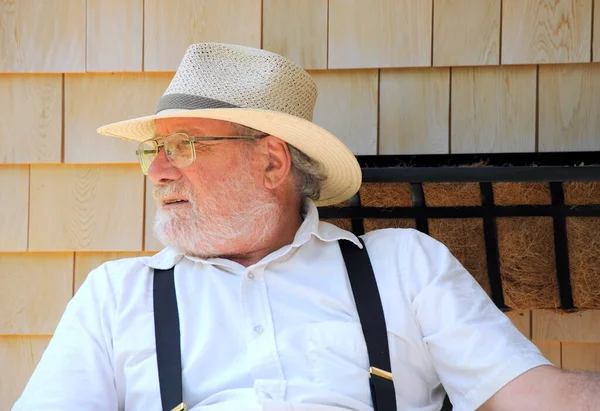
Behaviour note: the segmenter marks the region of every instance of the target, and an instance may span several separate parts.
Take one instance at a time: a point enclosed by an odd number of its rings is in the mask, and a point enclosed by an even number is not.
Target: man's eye
[[[182,150],[189,149],[189,147],[191,144],[191,142],[189,141],[182,141],[177,143],[176,147],[178,150]]]

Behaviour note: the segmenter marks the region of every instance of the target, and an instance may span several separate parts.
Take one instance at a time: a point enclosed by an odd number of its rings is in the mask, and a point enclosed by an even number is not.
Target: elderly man
[[[443,245],[414,230],[389,229],[371,232],[361,238],[318,219],[317,206],[338,203],[351,197],[361,185],[360,169],[353,155],[337,138],[311,122],[317,88],[308,74],[285,58],[266,51],[223,44],[192,44],[153,116],[102,126],[99,133],[141,141],[137,152],[143,172],[154,182],[158,209],[154,231],[166,248],[154,256],[108,262],[92,272],[69,304],[48,347],[14,410],[149,410],[190,409],[200,411],[245,410],[439,410],[446,391],[456,410],[557,410],[596,409],[600,395],[597,377],[566,373],[553,367],[492,303],[485,293]]]

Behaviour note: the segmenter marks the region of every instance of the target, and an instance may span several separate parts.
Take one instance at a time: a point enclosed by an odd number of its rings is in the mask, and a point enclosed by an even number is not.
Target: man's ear
[[[265,138],[267,154],[267,162],[264,175],[264,183],[266,188],[274,189],[281,185],[287,178],[291,171],[291,156],[286,142],[278,138],[271,136]]]

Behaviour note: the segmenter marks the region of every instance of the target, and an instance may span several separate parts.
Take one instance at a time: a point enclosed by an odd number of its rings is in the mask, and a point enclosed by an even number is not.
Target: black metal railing
[[[354,196],[346,207],[320,207],[320,217],[324,219],[351,219],[353,232],[357,235],[364,234],[364,219],[380,219],[409,218],[415,220],[417,229],[429,234],[428,220],[439,218],[482,218],[488,275],[491,297],[499,308],[506,310],[501,277],[496,221],[497,217],[526,217],[541,216],[552,217],[553,224],[556,267],[561,309],[566,310],[574,309],[571,287],[566,219],[571,216],[586,217],[600,217],[600,198],[593,204],[573,205],[565,203],[563,182],[600,182],[600,152],[569,152],[565,153],[527,153],[472,155],[466,154],[455,155],[357,156],[362,169],[364,183],[409,183],[412,196],[412,207],[366,207],[361,204],[360,192]],[[482,205],[472,206],[427,207],[422,183],[439,183],[458,182],[478,182]],[[544,182],[548,184],[551,200],[548,205],[499,205],[494,202],[493,182]]]

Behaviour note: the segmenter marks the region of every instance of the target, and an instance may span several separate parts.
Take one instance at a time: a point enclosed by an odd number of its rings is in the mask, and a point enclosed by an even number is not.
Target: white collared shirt
[[[165,269],[175,266],[175,281],[180,318],[184,400],[193,411],[232,411],[236,410],[297,411],[372,410],[368,379],[368,356],[338,240],[359,241],[353,234],[318,220],[317,207],[309,201],[305,218],[292,244],[283,247],[248,268],[225,259],[192,259],[167,248],[154,256],[108,262],[91,272],[68,306],[51,341],[24,392],[12,410],[134,410],[153,411],[161,408],[155,352],[152,287],[153,268]],[[376,276],[386,319],[398,410],[440,410],[446,388],[456,411],[476,409],[505,384],[528,369],[549,363],[495,306],[486,294],[442,244],[414,230],[384,229],[363,235]]]

